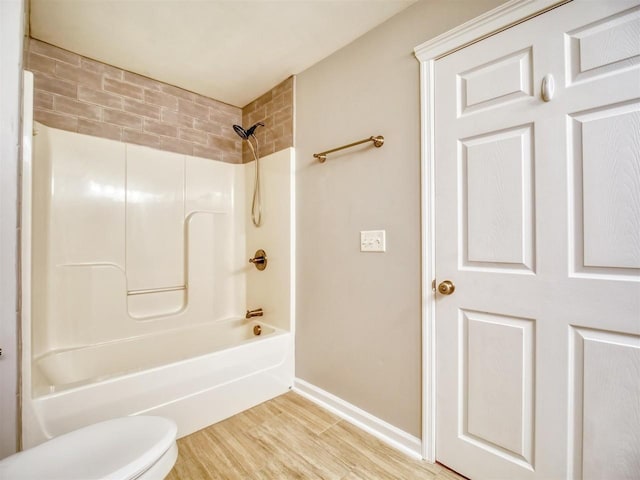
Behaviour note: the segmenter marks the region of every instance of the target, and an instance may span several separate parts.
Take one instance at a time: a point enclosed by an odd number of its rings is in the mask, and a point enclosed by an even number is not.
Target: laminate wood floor
[[[291,392],[178,440],[179,454],[175,467],[166,480],[250,479],[254,480],[299,479],[370,480],[389,479],[464,480],[442,466],[415,460],[388,446],[374,437],[296,394]]]

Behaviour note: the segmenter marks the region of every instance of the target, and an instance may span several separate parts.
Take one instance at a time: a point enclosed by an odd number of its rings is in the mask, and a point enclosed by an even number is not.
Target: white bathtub
[[[205,325],[117,342],[45,354],[34,362],[34,390],[23,428],[23,440],[27,448],[53,437],[94,422],[125,415],[148,414],[164,416],[174,419],[178,425],[178,437],[184,436],[283,393],[289,389],[293,380],[293,343],[291,334],[258,322],[249,322],[243,319],[233,319]],[[255,337],[252,327],[261,324],[262,334]]]

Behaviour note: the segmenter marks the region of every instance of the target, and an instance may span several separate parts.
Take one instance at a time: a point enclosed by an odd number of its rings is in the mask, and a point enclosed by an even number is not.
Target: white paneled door
[[[640,7],[637,2],[603,1],[571,2],[435,61],[435,280],[444,293],[436,293],[436,460],[473,479],[640,479]],[[446,280],[456,288],[449,294]]]

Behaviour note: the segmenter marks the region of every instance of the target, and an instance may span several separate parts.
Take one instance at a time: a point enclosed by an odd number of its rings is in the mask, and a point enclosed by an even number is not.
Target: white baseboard
[[[396,449],[416,459],[422,459],[420,439],[411,435],[328,392],[299,378],[295,378],[293,388],[295,392],[333,413],[343,419],[369,433]]]

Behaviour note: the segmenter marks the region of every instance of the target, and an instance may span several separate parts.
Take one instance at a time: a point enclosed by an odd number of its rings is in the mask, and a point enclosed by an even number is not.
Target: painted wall
[[[422,0],[296,77],[296,172],[297,246],[296,375],[417,437],[421,436],[421,296],[419,65],[413,54],[414,47],[500,4],[504,0]],[[311,158],[313,153],[371,136],[384,135],[386,142],[382,148],[360,147],[330,156],[324,165]],[[360,253],[359,248],[360,230],[386,229],[387,253]]]
[[[17,200],[20,130],[20,109],[22,74],[22,57],[25,5],[23,0],[2,0],[0,4],[0,86],[0,182],[0,334],[2,353],[0,360],[0,438],[0,459],[17,451],[17,431],[18,427],[17,414],[18,383],[17,374],[18,363],[17,280],[17,244],[18,224],[17,220],[18,204]]]

